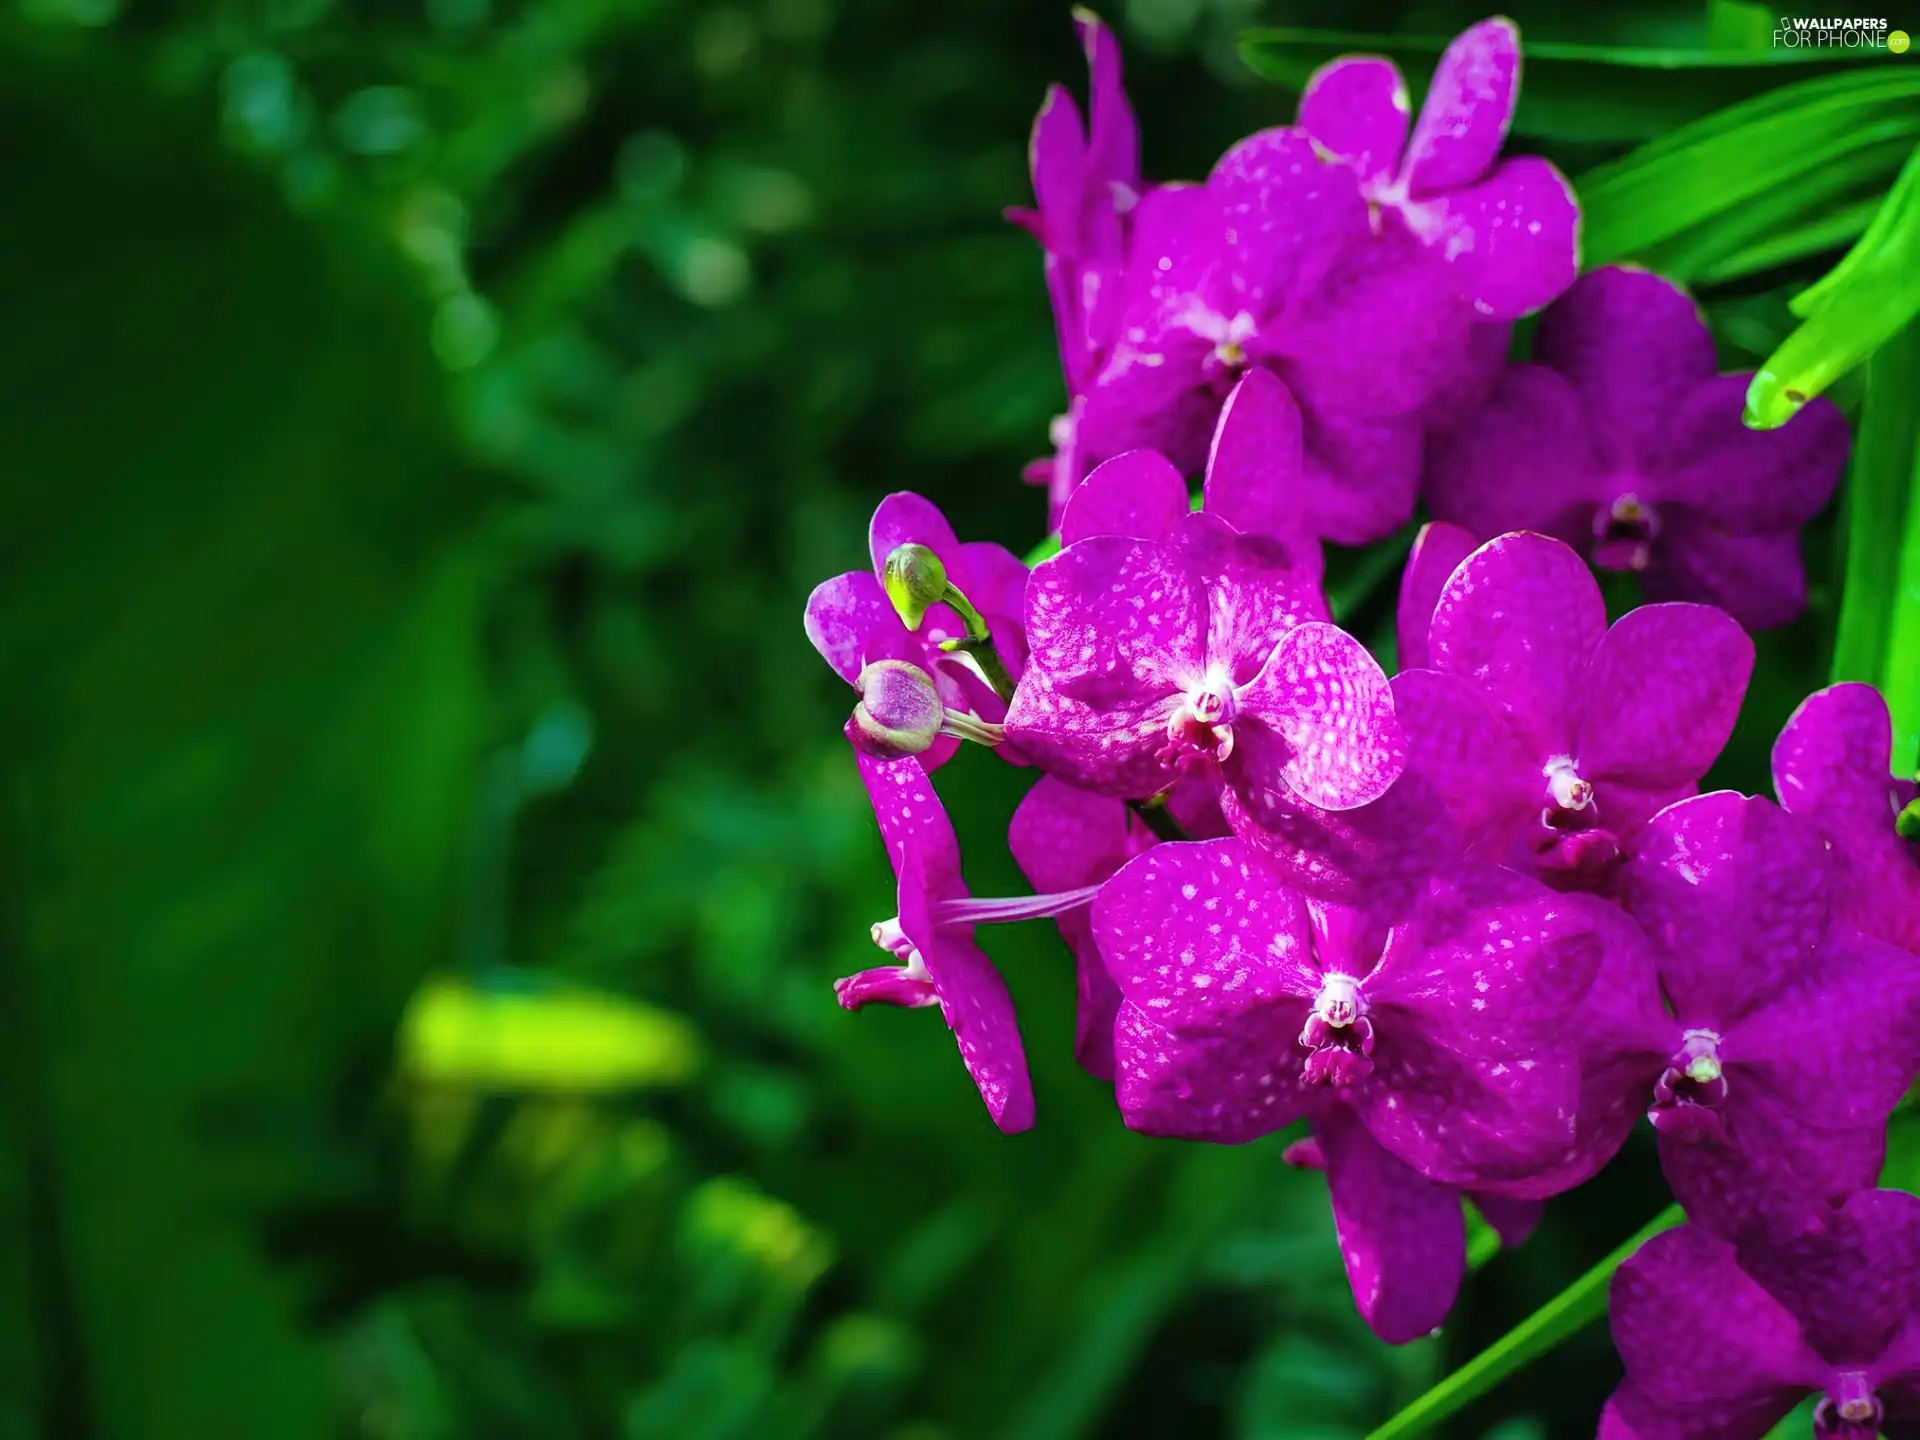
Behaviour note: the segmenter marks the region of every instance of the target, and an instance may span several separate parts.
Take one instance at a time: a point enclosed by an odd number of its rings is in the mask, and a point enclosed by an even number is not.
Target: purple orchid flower
[[[1501,1189],[1557,1160],[1573,1145],[1582,1067],[1570,1032],[1611,934],[1594,923],[1597,901],[1557,895],[1513,872],[1467,863],[1389,906],[1354,908],[1311,901],[1270,872],[1243,841],[1157,845],[1125,866],[1100,892],[1093,909],[1093,931],[1122,999],[1115,1027],[1116,1097],[1129,1126],[1146,1133],[1233,1143],[1255,1139],[1295,1120],[1321,1100],[1340,1097],[1385,1150],[1438,1184]]]
[[[1609,1306],[1613,1338],[1626,1372],[1603,1417],[1601,1433],[1625,1440],[1759,1440],[1805,1396],[1819,1395],[1812,1427],[1817,1440],[1867,1440],[1920,1434],[1920,1199],[1898,1190],[1865,1190],[1837,1208],[1810,1210],[1798,1225],[1755,1227],[1730,1244],[1693,1223],[1654,1236],[1621,1266],[1613,1281]]]
[[[1398,669],[1404,670],[1429,668],[1428,639],[1432,618],[1446,584],[1460,564],[1479,547],[1479,541],[1463,528],[1443,522],[1429,522],[1418,532],[1404,568],[1396,615]]]
[[[900,961],[843,978],[835,986],[841,1005],[851,1011],[875,1002],[913,1008],[938,1004],[993,1121],[1008,1134],[1030,1128],[1035,1117],[1032,1088],[1011,997],[993,962],[975,945],[955,833],[928,776],[916,758],[882,760],[858,752],[860,772],[898,882],[898,913],[873,927],[874,943]]]
[[[1475,313],[1434,279],[1416,241],[1401,233],[1374,234],[1352,171],[1321,159],[1303,132],[1286,127],[1257,133],[1228,151],[1203,186],[1162,186],[1136,206],[1114,343],[1073,420],[1071,446],[1079,471],[1132,448],[1158,449],[1183,473],[1197,472],[1220,405],[1243,373],[1268,368],[1284,381],[1303,411],[1307,463],[1295,506],[1307,530],[1343,543],[1363,543],[1391,531],[1411,513],[1424,440],[1423,411],[1461,370]]]
[[[1613,1081],[1646,1101],[1669,1185],[1692,1219],[1730,1236],[1775,1196],[1837,1198],[1875,1183],[1884,1157],[1886,1119],[1920,1070],[1920,960],[1846,927],[1833,917],[1831,859],[1819,835],[1765,800],[1716,791],[1674,804],[1648,823],[1625,876],[1624,905],[1654,946],[1658,989],[1594,988],[1588,1021],[1611,1037]]]
[[[1832,496],[1850,443],[1845,420],[1830,402],[1816,399],[1778,431],[1753,431],[1740,423],[1749,374],[1717,375],[1712,337],[1690,299],[1673,284],[1643,271],[1611,267],[1584,274],[1540,321],[1531,364],[1509,368],[1482,412],[1435,442],[1428,470],[1427,495],[1436,517],[1458,523],[1482,539],[1521,528],[1551,534],[1581,549],[1599,568],[1635,572],[1649,600],[1695,600],[1716,604],[1755,631],[1785,624],[1805,607],[1805,583],[1797,532]]]
[[[1288,1163],[1325,1172],[1340,1247],[1358,1312],[1378,1337],[1390,1344],[1403,1344],[1434,1331],[1450,1313],[1467,1268],[1466,1229],[1459,1191],[1430,1181],[1379,1145],[1346,1101],[1332,1098],[1317,1102],[1310,1111],[1311,1137],[1289,1145],[1284,1157]],[[1524,1242],[1545,1208],[1539,1203],[1478,1194],[1471,1197],[1507,1248]]]
[[[1120,800],[1075,788],[1052,776],[1043,776],[1021,801],[1010,823],[1008,841],[1014,859],[1037,892],[1068,892],[1102,884],[1128,861],[1157,842],[1152,830]],[[1099,1080],[1113,1080],[1113,1023],[1121,997],[1106,969],[1093,936],[1089,909],[1080,906],[1055,916],[1056,926],[1075,957],[1078,988],[1075,1052],[1080,1065]],[[1167,802],[1168,810],[1189,835],[1208,838],[1227,834],[1215,790],[1198,780],[1177,784]]]
[[[1839,915],[1850,925],[1920,955],[1920,841],[1901,837],[1897,817],[1920,793],[1914,782],[1891,776],[1892,723],[1886,699],[1872,686],[1846,682],[1810,695],[1789,720],[1774,747],[1771,772],[1782,807],[1814,825],[1846,862],[1840,867]]]
[[[966,626],[949,605],[931,606],[918,630],[908,630],[889,599],[882,579],[888,555],[904,543],[924,544],[942,560],[949,579],[985,617],[1003,662],[1017,679],[1026,660],[1022,617],[1028,573],[1022,560],[992,542],[960,543],[937,506],[917,495],[904,491],[884,498],[873,515],[869,537],[873,571],[848,573],[822,583],[809,596],[805,620],[807,636],[840,677],[857,686],[867,665],[882,660],[904,660],[927,672],[946,708],[996,723],[1005,717],[1005,706],[979,672],[960,656],[941,649],[942,641],[965,638]],[[951,757],[960,741],[944,735],[917,759],[930,771]]]
[[[1531,156],[1498,162],[1518,98],[1521,58],[1518,28],[1509,20],[1494,17],[1457,36],[1441,57],[1409,144],[1410,100],[1404,81],[1392,62],[1374,57],[1343,57],[1322,68],[1308,81],[1297,122],[1320,148],[1354,170],[1376,218],[1402,227],[1443,266],[1454,290],[1482,315],[1509,321],[1548,304],[1573,284],[1578,268],[1579,206],[1565,178],[1548,162]]]
[[[1091,127],[1084,126],[1079,109],[1064,86],[1051,86],[1033,125],[1028,154],[1036,209],[1009,208],[1007,218],[1032,233],[1042,246],[1063,369],[1070,397],[1086,391],[1115,327],[1129,215],[1145,189],[1140,176],[1138,127],[1123,87],[1119,46],[1112,32],[1089,10],[1076,9],[1072,18],[1089,65]]]
[[[1640,607],[1608,629],[1600,587],[1572,548],[1544,536],[1519,532],[1490,541],[1457,565],[1444,582],[1428,628],[1424,669],[1403,670],[1393,681],[1395,707],[1407,736],[1409,765],[1441,789],[1470,853],[1529,869],[1562,888],[1604,889],[1637,828],[1663,806],[1692,794],[1731,734],[1753,665],[1754,644],[1732,618],[1710,606],[1676,603]],[[1418,554],[1410,564],[1408,586],[1423,592],[1448,557],[1437,550],[1431,564]],[[1427,546],[1458,549],[1458,531],[1427,534]],[[1421,595],[1402,596],[1414,630]]]

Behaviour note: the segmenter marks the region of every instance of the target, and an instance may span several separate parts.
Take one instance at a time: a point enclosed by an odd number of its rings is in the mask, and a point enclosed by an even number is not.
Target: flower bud
[[[1905,807],[1896,818],[1896,832],[1903,839],[1911,841],[1920,840],[1920,798]]]
[[[899,617],[909,631],[918,630],[928,609],[942,601],[948,588],[948,577],[943,563],[933,550],[917,543],[907,543],[894,548],[885,561],[883,578],[885,589]]]
[[[856,742],[866,753],[882,759],[897,759],[926,752],[940,735],[947,711],[930,676],[923,669],[902,660],[882,660],[866,665],[856,682],[862,698],[853,711]]]

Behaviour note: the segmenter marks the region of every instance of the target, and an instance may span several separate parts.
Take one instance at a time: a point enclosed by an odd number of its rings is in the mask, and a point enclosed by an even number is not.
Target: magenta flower
[[[1085,392],[1114,332],[1129,215],[1142,193],[1137,124],[1123,88],[1119,47],[1111,31],[1088,10],[1075,9],[1073,23],[1087,57],[1091,79],[1091,133],[1066,88],[1051,86],[1035,120],[1028,152],[1036,209],[1009,208],[1007,218],[1033,234],[1044,251],[1046,278],[1069,396]]]
[[[1883,1160],[1886,1119],[1920,1070],[1920,959],[1838,924],[1833,914],[1830,857],[1818,834],[1765,800],[1719,791],[1673,805],[1647,824],[1626,879],[1624,904],[1655,947],[1660,990],[1652,996],[1594,988],[1593,1020],[1625,1036],[1638,1026],[1643,1039],[1618,1045],[1615,1075],[1646,1097],[1668,1183],[1694,1220],[1731,1235],[1772,1197],[1837,1198],[1874,1183]]]
[[[1067,892],[1102,884],[1131,859],[1157,842],[1150,828],[1119,799],[1080,790],[1052,776],[1043,776],[1021,801],[1010,823],[1008,842],[1015,861],[1037,892]],[[1079,907],[1057,914],[1055,924],[1075,957],[1078,988],[1075,1052],[1081,1066],[1098,1079],[1113,1080],[1113,1024],[1120,997],[1094,942],[1089,908]],[[1215,795],[1203,782],[1189,781],[1176,786],[1167,807],[1188,834],[1208,838],[1228,833]]]
[[[1404,569],[1396,613],[1398,668],[1404,670],[1429,668],[1428,639],[1432,618],[1444,588],[1456,569],[1480,544],[1470,532],[1445,522],[1429,522],[1418,532]]]
[[[1601,1433],[1627,1440],[1759,1440],[1806,1395],[1817,1394],[1812,1433],[1820,1440],[1871,1440],[1880,1432],[1898,1438],[1920,1432],[1920,1198],[1893,1190],[1866,1190],[1834,1209],[1814,1209],[1792,1228],[1751,1229],[1736,1246],[1691,1223],[1653,1237],[1622,1265],[1612,1284],[1609,1319],[1626,1376],[1610,1402]]]
[[[856,756],[879,829],[898,880],[898,914],[873,926],[874,942],[899,962],[860,972],[835,983],[841,1005],[851,1011],[874,1002],[910,1007],[939,1005],[967,1067],[996,1125],[1009,1134],[1029,1128],[1034,1120],[1033,1094],[1012,1000],[995,966],[974,942],[956,836],[928,776],[916,758],[883,761],[862,753]]]
[[[895,610],[881,579],[888,555],[901,544],[924,544],[942,560],[950,580],[986,618],[1000,655],[1015,678],[1026,662],[1021,620],[1028,574],[1025,564],[1000,545],[989,542],[961,544],[937,507],[916,494],[901,492],[887,496],[876,509],[869,530],[872,572],[852,572],[821,583],[808,598],[805,621],[807,636],[840,677],[855,685],[866,666],[880,660],[904,660],[928,672],[946,708],[998,722],[1006,709],[980,673],[962,657],[940,649],[942,641],[966,637],[966,626],[947,604],[932,606],[918,630],[909,631]],[[929,771],[949,759],[960,742],[944,736],[918,758]]]
[[[1839,868],[1839,914],[1846,924],[1920,954],[1920,841],[1903,838],[1896,828],[1899,813],[1916,799],[1916,783],[1891,776],[1892,725],[1886,699],[1872,686],[1846,682],[1811,695],[1788,721],[1773,749],[1772,768],[1775,790],[1784,809],[1810,822],[1832,844],[1844,862]]]
[[[1805,605],[1805,582],[1797,531],[1824,506],[1836,486],[1848,449],[1848,426],[1832,403],[1816,399],[1778,431],[1753,431],[1740,423],[1749,374],[1717,375],[1712,337],[1690,299],[1674,285],[1650,273],[1611,267],[1586,274],[1543,316],[1534,343],[1533,364],[1509,368],[1486,407],[1437,442],[1428,468],[1427,497],[1437,518],[1456,522],[1483,539],[1520,528],[1548,533],[1580,548],[1599,568],[1635,572],[1649,600],[1695,600],[1719,605],[1751,630],[1788,623]]]
[[[1300,131],[1276,128],[1247,138],[1225,154],[1203,186],[1162,186],[1137,205],[1113,346],[1071,422],[1070,448],[1077,471],[1134,448],[1158,449],[1185,475],[1199,471],[1221,402],[1248,369],[1272,369],[1293,393],[1303,412],[1307,466],[1295,505],[1306,530],[1345,543],[1361,543],[1387,533],[1411,513],[1424,439],[1422,411],[1461,369],[1474,313],[1434,280],[1415,242],[1403,235],[1373,234],[1352,172],[1321,160]]]
[[[1317,146],[1353,169],[1376,216],[1404,229],[1443,267],[1454,290],[1480,314],[1509,321],[1548,304],[1572,284],[1578,269],[1579,208],[1568,183],[1550,163],[1532,156],[1498,162],[1518,96],[1521,61],[1518,28],[1502,17],[1478,23],[1454,39],[1439,62],[1409,144],[1409,92],[1392,62],[1372,57],[1344,57],[1317,71],[1303,95],[1297,122]]]
[[[1376,1143],[1349,1103],[1332,1097],[1316,1103],[1310,1113],[1312,1137],[1293,1143],[1284,1154],[1289,1164],[1325,1171],[1340,1249],[1359,1314],[1383,1341],[1399,1345],[1428,1334],[1447,1319],[1466,1271],[1466,1230],[1459,1191],[1429,1180]],[[1471,1197],[1508,1247],[1521,1244],[1537,1223],[1544,1208],[1539,1203],[1480,1195]]]
[[[1753,643],[1731,618],[1710,606],[1677,603],[1640,607],[1609,629],[1600,588],[1576,553],[1555,539],[1524,533],[1503,536],[1479,548],[1449,574],[1426,634],[1427,669],[1403,670],[1393,681],[1396,708],[1408,739],[1409,765],[1440,787],[1470,853],[1529,869],[1565,888],[1603,888],[1634,832],[1659,808],[1693,793],[1732,731],[1753,665]],[[1408,566],[1408,587],[1425,587],[1448,557],[1437,552],[1432,565],[1418,552]],[[1457,530],[1427,533],[1422,549],[1458,547]],[[1403,594],[1403,610],[1420,608],[1417,597]]]
[[[1093,931],[1122,999],[1115,1029],[1116,1097],[1129,1126],[1147,1133],[1238,1144],[1271,1132],[1335,1095],[1349,1104],[1374,1141],[1432,1181],[1455,1186],[1502,1186],[1557,1160],[1573,1144],[1580,1083],[1576,1009],[1603,960],[1609,933],[1594,922],[1597,901],[1556,895],[1514,872],[1470,864],[1386,905],[1357,908],[1312,902],[1267,870],[1242,841],[1157,845],[1125,866],[1101,891],[1093,909]]]

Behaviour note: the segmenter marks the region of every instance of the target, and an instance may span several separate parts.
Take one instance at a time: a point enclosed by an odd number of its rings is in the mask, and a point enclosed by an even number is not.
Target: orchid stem
[[[959,614],[967,628],[967,638],[942,642],[941,648],[951,653],[961,653],[972,657],[995,694],[1005,703],[1012,704],[1015,688],[1014,681],[998,652],[984,618],[960,590],[949,583],[941,601]]]

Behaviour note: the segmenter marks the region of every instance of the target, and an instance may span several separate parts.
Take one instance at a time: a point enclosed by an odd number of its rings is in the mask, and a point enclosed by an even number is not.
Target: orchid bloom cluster
[[[1010,991],[975,936],[981,925],[1051,916],[1077,960],[1079,1064],[1111,1088],[1126,1125],[1151,1135],[1240,1144],[1305,1122],[1287,1158],[1323,1173],[1358,1310],[1390,1342],[1427,1334],[1448,1315],[1466,1269],[1464,1200],[1516,1244],[1551,1197],[1593,1176],[1646,1115],[1669,1183],[1691,1218],[1622,1271],[1615,1320],[1629,1375],[1604,1425],[1637,1436],[1759,1435],[1803,1393],[1823,1392],[1822,1435],[1867,1434],[1879,1417],[1920,1407],[1920,1202],[1875,1193],[1888,1117],[1920,1070],[1920,828],[1913,784],[1892,777],[1888,707],[1873,688],[1841,684],[1808,699],[1777,742],[1774,801],[1700,787],[1733,730],[1756,657],[1749,631],[1791,618],[1803,601],[1797,531],[1831,496],[1849,446],[1845,421],[1819,400],[1775,433],[1740,427],[1744,377],[1718,375],[1706,326],[1678,288],[1642,271],[1577,272],[1578,211],[1566,182],[1543,160],[1499,158],[1519,86],[1518,34],[1504,19],[1473,26],[1446,50],[1416,118],[1399,72],[1382,59],[1337,60],[1310,82],[1296,123],[1242,140],[1200,185],[1148,185],[1112,35],[1084,12],[1076,18],[1093,75],[1089,125],[1063,89],[1047,96],[1030,147],[1037,208],[1014,216],[1042,242],[1070,404],[1042,464],[1059,551],[1031,567],[993,543],[963,543],[926,499],[892,494],[872,517],[871,568],[824,582],[807,602],[808,637],[858,695],[846,729],[898,882],[895,912],[872,927],[885,962],[838,982],[840,1003],[938,1007],[995,1123],[1010,1133],[1034,1124],[1035,1100]],[[974,898],[933,777],[965,742],[1035,773],[1007,835],[1033,896]],[[1322,585],[1322,542],[1371,542],[1408,522],[1421,495],[1436,517],[1415,541],[1400,584],[1396,675],[1336,624]],[[1592,567],[1636,573],[1648,601],[1611,623]],[[1510,321],[1544,307],[1529,364],[1506,364]]]

